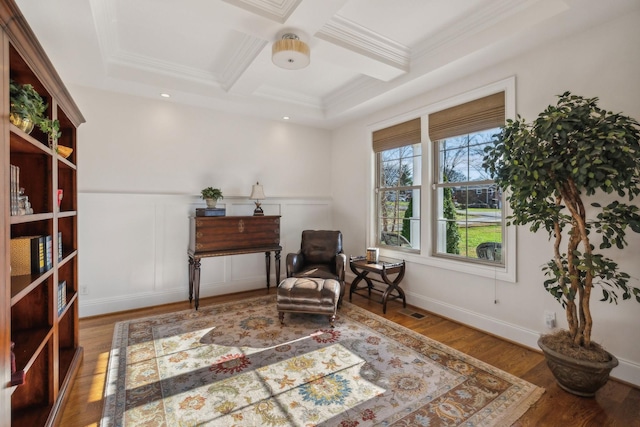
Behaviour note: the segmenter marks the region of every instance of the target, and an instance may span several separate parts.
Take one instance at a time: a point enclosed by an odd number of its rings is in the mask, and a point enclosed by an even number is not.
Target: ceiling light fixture
[[[170,98],[171,95],[167,93],[161,93],[160,96],[166,98]]]
[[[305,42],[301,41],[297,35],[293,33],[285,33],[280,40],[277,40],[272,47],[272,62],[279,67],[286,69],[294,70],[301,69],[309,65],[310,61],[310,52],[309,47]]]

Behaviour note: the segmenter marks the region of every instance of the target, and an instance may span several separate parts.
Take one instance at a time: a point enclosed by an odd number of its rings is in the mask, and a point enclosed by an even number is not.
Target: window
[[[434,195],[433,200],[433,255],[448,257],[465,261],[504,265],[502,250],[505,244],[503,236],[504,230],[502,192],[494,183],[482,167],[485,146],[492,144],[493,135],[499,132],[499,128],[504,122],[504,93],[502,92],[429,115],[429,135],[434,145],[433,168],[436,175],[433,180]]]
[[[420,119],[416,119],[374,132],[373,139],[373,148],[376,154],[376,240],[378,245],[418,250],[420,246],[420,199],[421,165],[422,161],[420,137],[421,133]]]

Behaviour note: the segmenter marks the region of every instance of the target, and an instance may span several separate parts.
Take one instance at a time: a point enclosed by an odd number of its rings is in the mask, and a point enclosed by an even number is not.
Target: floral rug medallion
[[[507,426],[514,422],[540,397],[544,390],[509,374],[346,302],[339,311],[334,330],[330,328],[327,315],[285,314],[285,326],[280,326],[274,295],[141,319],[116,323],[107,377],[102,426],[342,426]]]

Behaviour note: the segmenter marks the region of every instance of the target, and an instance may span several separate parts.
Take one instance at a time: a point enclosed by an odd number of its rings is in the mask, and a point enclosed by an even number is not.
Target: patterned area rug
[[[110,359],[101,426],[351,426],[507,426],[513,423],[540,397],[544,390],[518,378],[353,305],[345,301],[332,330],[325,315],[286,314],[284,328],[279,324],[274,295],[247,300],[124,322],[116,324]]]

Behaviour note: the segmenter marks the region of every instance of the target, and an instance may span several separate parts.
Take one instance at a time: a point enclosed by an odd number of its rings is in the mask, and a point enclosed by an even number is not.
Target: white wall
[[[369,198],[372,193],[372,155],[367,127],[513,75],[517,78],[517,112],[530,119],[555,100],[554,96],[566,90],[585,96],[600,96],[602,106],[640,118],[640,50],[636,47],[640,36],[640,16],[635,13],[575,36],[555,42],[439,88],[331,132],[239,116],[73,86],[70,90],[88,122],[79,128],[79,210],[80,286],[89,291],[79,299],[81,316],[187,299],[187,216],[203,203],[197,196],[201,188],[211,185],[223,189],[229,214],[251,213],[252,207],[246,196],[257,179],[266,186],[266,214],[281,214],[283,254],[298,249],[300,231],[306,228],[331,228],[343,230],[346,254],[361,254],[368,245]],[[525,227],[518,230],[518,282],[508,283],[410,262],[403,284],[410,304],[419,306],[534,348],[538,334],[544,332],[543,311],[556,311],[560,326],[566,325],[561,308],[543,289],[540,267],[550,256],[550,245],[545,234],[532,235]],[[628,300],[616,306],[594,302],[595,338],[620,359],[622,365],[613,371],[614,376],[640,386],[640,342],[635,326],[640,307]],[[263,287],[263,254],[203,260],[202,296]],[[637,251],[640,246],[640,236],[632,235],[628,239],[632,249],[614,256],[635,281],[640,277]]]
[[[361,254],[371,242],[367,241],[368,233],[362,222],[372,220],[369,198],[372,193],[373,156],[367,127],[433,104],[511,76],[516,76],[517,112],[530,120],[544,108],[557,100],[556,95],[568,90],[587,97],[599,96],[601,107],[626,114],[636,118],[640,117],[640,50],[636,47],[640,36],[640,16],[637,12],[588,31],[525,53],[518,57],[479,72],[343,127],[334,132],[334,160],[336,169],[343,171],[343,179],[333,183],[334,227],[348,230],[349,238],[344,241],[347,252]],[[534,235],[523,226],[517,229],[517,283],[508,283],[493,279],[470,276],[456,271],[436,268],[416,260],[409,262],[403,287],[407,292],[409,304],[427,309],[478,328],[534,348],[539,334],[546,331],[543,316],[545,310],[555,311],[560,327],[566,327],[563,308],[542,288],[543,276],[539,267],[552,257],[552,246],[544,232]],[[640,341],[636,326],[640,313],[640,305],[633,301],[623,301],[617,306],[598,302],[600,292],[596,292],[592,307],[595,320],[593,338],[618,357],[622,364],[612,372],[613,376],[640,386]],[[611,253],[624,271],[632,275],[635,286],[640,286],[640,265],[637,261],[640,236],[630,232],[630,250]],[[389,255],[402,258],[404,254],[390,251]],[[425,210],[430,197],[423,197]],[[429,192],[429,185],[423,185],[424,192]],[[426,147],[423,153],[432,154]]]
[[[80,87],[72,87],[73,95],[87,121],[79,129],[78,170],[79,240],[80,255],[79,280],[81,293],[80,316],[86,316],[188,299],[187,263],[188,217],[205,204],[199,197],[200,189],[209,186],[221,188],[225,197],[218,205],[227,208],[227,215],[252,215],[254,204],[248,198],[253,183],[261,181],[268,199],[262,204],[266,214],[281,215],[282,275],[286,253],[299,249],[301,230],[308,229],[332,228],[331,194],[331,132],[272,121],[259,120],[197,108],[191,108],[161,99],[152,100]],[[265,287],[264,253],[202,260],[201,297]]]

